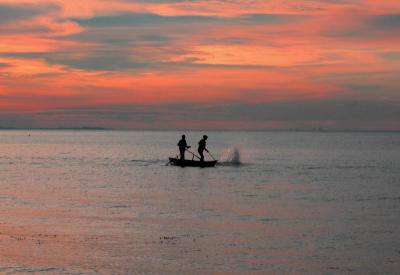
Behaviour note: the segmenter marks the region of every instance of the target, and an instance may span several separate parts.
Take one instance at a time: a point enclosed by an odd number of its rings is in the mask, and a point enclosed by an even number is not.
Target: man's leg
[[[203,151],[199,151],[200,157],[201,157],[200,160],[202,163],[204,160],[204,156]]]
[[[184,154],[185,154],[185,150],[184,149],[180,149],[180,159],[183,160],[185,159]]]

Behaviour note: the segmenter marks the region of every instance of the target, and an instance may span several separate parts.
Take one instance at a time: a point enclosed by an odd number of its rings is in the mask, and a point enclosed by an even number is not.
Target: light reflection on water
[[[302,133],[280,132],[210,132],[208,146],[213,154],[220,159],[228,149],[239,148],[242,165],[225,165],[210,169],[185,168],[166,166],[168,155],[176,155],[176,144],[181,132],[14,131],[0,131],[0,272],[32,272],[62,274],[86,273],[126,274],[134,272],[167,273],[206,273],[219,272],[297,273],[302,274],[319,273],[396,273],[400,266],[400,242],[397,237],[400,232],[400,135],[395,133]],[[196,145],[203,133],[191,132],[186,134],[191,145]]]

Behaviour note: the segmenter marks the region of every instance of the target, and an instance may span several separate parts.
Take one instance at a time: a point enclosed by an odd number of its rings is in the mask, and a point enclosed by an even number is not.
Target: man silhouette
[[[203,137],[199,142],[198,152],[201,158],[200,159],[201,162],[205,161],[204,160],[204,153],[203,155],[204,150],[208,152],[208,150],[206,148],[206,140],[208,139],[207,135],[203,135]]]
[[[182,160],[182,162],[185,158],[184,154],[185,154],[186,149],[191,148],[191,147],[187,145],[185,137],[185,135],[182,135],[182,137],[180,141],[178,142],[177,146],[179,147],[180,155],[180,160]]]

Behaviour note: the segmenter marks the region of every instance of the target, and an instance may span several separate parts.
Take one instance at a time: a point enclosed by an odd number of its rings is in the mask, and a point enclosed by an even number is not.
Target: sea
[[[0,273],[5,274],[400,274],[400,132],[310,132],[276,131],[146,131],[0,130]],[[178,155],[177,142],[184,133],[192,151],[196,153],[198,142],[204,133],[208,135],[207,146],[210,152],[219,162],[215,168],[185,168],[168,165],[168,157]],[[186,158],[193,158],[188,152]]]

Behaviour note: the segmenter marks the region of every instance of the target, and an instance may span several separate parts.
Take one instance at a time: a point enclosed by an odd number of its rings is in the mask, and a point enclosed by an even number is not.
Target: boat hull
[[[170,156],[169,160],[170,164],[177,166],[186,167],[213,167],[216,165],[217,161],[218,160],[212,161],[203,161],[203,162],[192,160],[183,160],[183,161],[177,158],[171,158]]]

